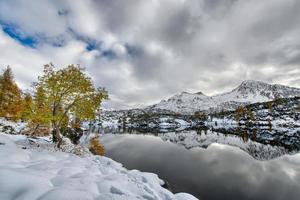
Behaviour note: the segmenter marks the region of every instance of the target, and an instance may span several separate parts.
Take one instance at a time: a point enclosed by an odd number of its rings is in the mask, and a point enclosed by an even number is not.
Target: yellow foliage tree
[[[47,106],[51,111],[51,122],[53,130],[53,138],[58,142],[57,145],[59,148],[62,141],[61,129],[64,123],[69,116],[71,114],[80,120],[90,120],[95,118],[98,109],[102,100],[108,98],[107,92],[102,88],[95,88],[90,78],[83,71],[83,69],[78,66],[73,65],[69,65],[68,67],[55,71],[53,65],[49,64],[44,66],[44,74],[39,78],[39,82],[37,83],[37,87],[42,88],[45,92],[45,97]]]
[[[21,115],[22,105],[22,99],[21,92],[14,80],[11,68],[8,66],[4,72],[0,79],[0,117],[4,117],[9,119],[16,120],[20,119]]]
[[[30,121],[31,125],[36,127],[36,128],[40,126],[46,126],[50,127],[51,119],[51,109],[47,101],[45,91],[42,87],[37,86],[36,89],[34,96],[34,101],[33,105],[31,118]]]
[[[26,93],[23,99],[23,106],[22,110],[21,119],[25,121],[29,121],[31,118],[33,111],[33,100],[31,95],[29,94],[31,93]]]

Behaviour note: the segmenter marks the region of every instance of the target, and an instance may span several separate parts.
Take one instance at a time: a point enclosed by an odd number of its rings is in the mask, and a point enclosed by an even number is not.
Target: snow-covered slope
[[[163,110],[167,110],[184,114],[192,114],[197,111],[206,111],[210,112],[215,111],[229,110],[233,110],[242,105],[246,105],[251,103],[262,102],[273,100],[276,98],[286,98],[291,97],[300,96],[300,89],[276,84],[270,84],[259,81],[253,81],[251,80],[242,82],[238,87],[229,92],[224,93],[213,96],[207,96],[200,92],[196,93],[191,93],[183,92],[172,97],[167,100],[163,100],[159,103],[148,107],[146,109],[154,110],[159,109]]]
[[[149,173],[144,173],[137,170],[128,170],[122,167],[122,165],[106,157],[92,156],[79,157],[73,154],[61,152],[52,152],[46,149],[33,149],[28,146],[24,146],[22,140],[26,140],[26,137],[22,135],[7,135],[0,132],[0,200],[54,200],[58,199],[71,200],[117,200],[134,199],[181,200],[196,200],[194,196],[184,193],[174,194],[160,186],[162,182],[157,175]]]

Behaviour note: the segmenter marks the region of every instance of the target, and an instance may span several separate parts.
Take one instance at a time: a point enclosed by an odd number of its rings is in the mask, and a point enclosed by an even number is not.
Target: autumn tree
[[[22,107],[21,119],[25,121],[29,121],[30,120],[33,113],[33,101],[32,97],[30,93],[26,93],[24,96],[23,100]]]
[[[241,121],[239,120],[244,119],[248,121],[249,123],[255,121],[255,116],[253,112],[250,108],[246,108],[246,107],[239,106],[235,111],[234,116],[236,121]]]
[[[36,88],[36,90],[34,96],[34,101],[33,105],[31,118],[30,121],[30,125],[34,126],[36,130],[39,126],[46,126],[50,127],[51,119],[52,119],[51,110],[49,103],[48,103],[45,91],[42,87],[37,85]]]
[[[0,117],[3,117],[15,120],[19,119],[21,117],[22,101],[21,92],[14,80],[13,74],[11,68],[8,66],[5,70],[3,74],[0,79]]]
[[[202,121],[206,121],[208,118],[207,114],[205,112],[197,111],[196,111],[193,116],[194,119],[197,119]]]
[[[244,117],[245,113],[246,113],[247,109],[241,106],[240,107],[239,105],[235,111],[235,116],[234,114],[235,118],[236,121],[240,121],[241,118]]]
[[[38,82],[36,86],[42,88],[45,92],[45,97],[47,104],[51,110],[51,122],[53,130],[53,136],[57,141],[57,145],[59,148],[62,142],[61,128],[65,120],[70,116],[74,116],[78,119],[83,120],[90,120],[95,118],[97,109],[98,109],[102,100],[108,98],[107,92],[102,88],[95,88],[90,77],[85,74],[80,66],[70,65],[64,69],[55,70],[53,65],[49,64],[44,66],[44,71],[43,75],[39,77]]]
[[[249,109],[247,111],[247,117],[249,121],[255,121],[255,117],[253,112]]]
[[[267,108],[268,108],[268,110],[270,113],[273,112],[273,103],[274,102],[270,101],[265,103]]]

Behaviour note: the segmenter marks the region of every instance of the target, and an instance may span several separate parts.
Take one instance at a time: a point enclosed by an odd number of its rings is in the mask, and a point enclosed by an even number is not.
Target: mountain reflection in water
[[[238,146],[236,147],[220,144],[218,138],[224,138],[221,140],[226,140],[226,136],[220,134],[214,137],[217,134],[208,131],[207,134],[209,139],[207,139],[206,148],[193,147],[189,148],[183,145],[185,139],[180,137],[180,133],[157,133],[156,135],[146,134],[130,134],[126,133],[104,134],[100,136],[106,150],[106,155],[117,161],[122,163],[129,169],[138,169],[142,171],[157,173],[161,178],[169,183],[170,187],[173,192],[188,192],[196,196],[200,199],[233,199],[244,200],[242,199],[269,200],[286,199],[293,200],[299,199],[300,193],[300,154],[289,155],[285,155],[278,158],[266,161],[259,161]],[[191,134],[195,137],[198,135],[196,131],[188,131],[183,134]],[[229,136],[232,143],[240,143],[237,138]],[[201,143],[201,136],[206,134],[201,134],[199,140]],[[196,138],[190,138],[192,141]],[[174,138],[172,142],[170,138]]]
[[[227,144],[233,146],[238,147],[246,152],[258,160],[266,160],[275,158],[287,154],[294,154],[300,151],[300,130],[296,129],[293,130],[289,129],[254,129],[243,127],[228,128],[220,127],[207,127],[203,126],[196,129],[191,129],[182,127],[177,129],[146,129],[136,128],[132,129],[128,128],[124,129],[119,127],[117,128],[100,128],[96,129],[94,128],[90,131],[102,134],[108,133],[119,134],[124,133],[154,135],[159,137],[165,141],[169,141],[183,146],[188,149],[196,147],[200,147],[205,148],[213,143]]]

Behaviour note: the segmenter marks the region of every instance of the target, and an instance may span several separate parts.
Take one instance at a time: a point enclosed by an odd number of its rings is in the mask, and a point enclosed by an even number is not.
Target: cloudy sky
[[[300,87],[300,0],[294,0],[75,0],[0,0],[0,69],[10,65],[21,88],[28,89],[32,83],[41,72],[44,64],[51,62],[59,68],[71,64],[81,64],[93,79],[96,85],[105,87],[109,92],[111,100],[106,106],[117,108],[131,107],[154,103],[182,91],[196,92],[201,91],[209,95],[230,90],[244,80],[252,79]]]

